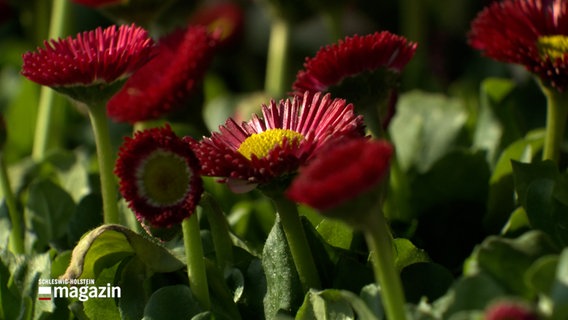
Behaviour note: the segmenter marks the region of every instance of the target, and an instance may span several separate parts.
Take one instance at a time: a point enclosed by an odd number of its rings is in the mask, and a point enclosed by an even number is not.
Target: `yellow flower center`
[[[254,154],[259,159],[264,157],[277,146],[282,146],[285,137],[289,143],[294,141],[298,142],[302,141],[304,137],[300,133],[286,129],[269,129],[269,130],[256,134],[254,134],[245,139],[239,147],[237,151],[250,160]]]
[[[150,204],[158,207],[175,205],[182,201],[185,197],[190,187],[191,172],[184,158],[174,153],[161,150],[157,150],[149,156],[139,168],[137,172],[137,182],[142,194]]]
[[[550,57],[550,59],[554,60],[558,58],[563,58],[568,52],[568,37],[563,35],[554,35],[552,36],[544,36],[540,37],[537,41],[537,46],[540,52],[543,57]]]

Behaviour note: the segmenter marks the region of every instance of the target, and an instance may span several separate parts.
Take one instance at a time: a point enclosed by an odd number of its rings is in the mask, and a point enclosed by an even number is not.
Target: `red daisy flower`
[[[298,175],[292,182],[286,193],[289,198],[297,202],[306,204],[321,211],[326,211],[369,191],[379,184],[388,173],[393,148],[387,141],[379,140],[355,139],[323,152],[324,156],[317,157],[306,166],[301,168]],[[353,161],[354,157],[358,161]]]
[[[118,121],[133,123],[158,118],[183,104],[203,77],[212,59],[215,46],[215,40],[203,26],[194,26],[183,29],[179,29],[159,41],[156,50],[156,56],[129,78],[120,91],[109,100],[107,107],[109,116]]]
[[[220,133],[214,132],[210,138],[204,138],[200,143],[194,142],[196,154],[201,162],[204,175],[225,178],[234,191],[247,191],[259,184],[265,184],[275,180],[279,181],[296,172],[299,166],[307,162],[315,152],[328,143],[344,138],[362,137],[364,133],[363,116],[357,116],[353,111],[353,106],[340,99],[332,99],[329,94],[322,97],[318,92],[310,100],[307,94],[302,97],[296,97],[278,102],[272,101],[269,106],[262,105],[263,119],[254,114],[252,119],[239,125],[230,117],[224,125],[219,127]]]
[[[313,58],[306,58],[304,69],[298,72],[295,81],[292,86],[295,95],[301,95],[305,92],[330,92],[335,96],[344,98],[352,102],[358,107],[376,109],[378,103],[384,102],[383,110],[379,111],[383,129],[387,126],[394,112],[394,107],[396,91],[392,91],[398,84],[399,74],[414,55],[417,47],[416,43],[407,41],[404,37],[384,31],[362,36],[347,37],[335,44],[324,47],[318,51]],[[369,115],[375,115],[377,111],[369,111]]]
[[[490,320],[538,320],[539,318],[536,313],[523,304],[512,302],[501,302],[491,305],[485,312],[485,318],[483,319]]]
[[[546,85],[562,92],[568,88],[568,2],[561,0],[508,0],[506,1],[493,3],[480,12],[471,25],[471,29],[468,36],[470,45],[474,48],[482,51],[484,55],[501,62],[523,65],[528,71],[536,75]]]
[[[28,52],[23,55],[23,61],[22,74],[34,82],[57,89],[64,87],[82,87],[103,84],[109,84],[127,77],[139,68],[149,60],[153,42],[145,29],[133,25],[112,26],[105,29],[100,28],[79,34],[74,38],[69,37],[64,39],[44,41],[45,48],[38,48],[36,52]]]
[[[298,72],[293,88],[297,94],[301,95],[306,91],[328,91],[330,87],[339,85],[345,79],[366,72],[370,72],[380,69],[386,69],[399,74],[413,56],[417,46],[415,43],[409,42],[403,37],[384,31],[364,36],[347,37],[336,44],[327,46],[319,50],[313,58],[306,58],[304,65],[305,69]]]
[[[130,207],[135,213],[139,221],[146,222],[155,227],[169,227],[179,223],[193,213],[200,199],[203,189],[198,160],[188,144],[181,139],[179,139],[167,124],[165,128],[155,128],[136,133],[134,138],[127,137],[119,151],[119,156],[115,168],[115,173],[120,179],[120,192],[128,202]]]

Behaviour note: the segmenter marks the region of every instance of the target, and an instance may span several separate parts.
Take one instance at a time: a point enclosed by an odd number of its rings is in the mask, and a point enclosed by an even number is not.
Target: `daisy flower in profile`
[[[363,117],[354,113],[353,106],[342,99],[332,99],[330,95],[317,94],[282,100],[262,106],[262,118],[256,115],[250,120],[239,125],[231,118],[208,138],[203,138],[199,143],[193,142],[195,152],[201,163],[204,175],[224,178],[234,192],[246,192],[257,186],[275,182],[277,187],[281,182],[286,182],[290,175],[296,173],[298,167],[311,159],[312,155],[326,144],[342,139],[356,138],[364,135]]]
[[[313,58],[306,58],[303,70],[299,71],[292,86],[295,94],[300,95],[306,92],[331,92],[334,97],[342,97],[353,103],[357,108],[368,109],[366,113],[366,121],[372,121],[380,115],[381,127],[386,127],[393,112],[394,104],[391,100],[391,96],[396,94],[396,88],[398,84],[399,75],[414,55],[417,45],[401,36],[396,35],[386,31],[361,36],[357,35],[340,40],[338,43],[321,48]]]
[[[537,76],[543,84],[562,92],[568,88],[568,2],[561,0],[507,0],[502,2],[494,2],[479,13],[473,21],[468,35],[469,43],[473,48],[481,51],[486,56],[501,62],[523,65],[527,70]]]
[[[156,53],[155,57],[130,77],[119,92],[111,98],[107,105],[108,115],[116,121],[134,123],[140,121],[155,119],[183,105],[202,80],[214,55],[216,41],[203,26],[191,26],[184,29],[179,29],[161,39],[156,47]]]
[[[489,320],[538,320],[539,318],[536,313],[527,306],[523,304],[517,302],[507,301],[504,301],[495,303],[488,307],[485,311],[484,319]]]
[[[140,221],[155,227],[169,227],[180,223],[192,214],[200,200],[203,189],[200,171],[199,163],[189,145],[176,135],[168,125],[162,128],[154,128],[137,132],[133,138],[127,137],[120,149],[114,172],[120,178],[120,191],[123,196]]]
[[[44,48],[39,48],[34,52],[28,52],[23,55],[22,75],[39,84],[48,86],[79,101],[92,105],[96,103],[104,102],[122,86],[123,81],[148,61],[151,57],[153,41],[148,35],[147,30],[133,25],[111,26],[105,29],[99,28],[94,30],[80,33],[74,38],[45,41]]]
[[[468,36],[470,45],[476,49],[482,51],[484,55],[501,62],[519,64],[535,75],[546,85],[561,91],[565,91],[568,83],[568,54],[568,3],[560,0],[508,0],[501,2],[495,2],[483,10],[473,21]]]
[[[392,145],[385,140],[353,139],[341,145],[326,149],[310,163],[300,169],[298,175],[294,179],[286,193],[291,200],[309,205],[323,213],[331,216],[340,215],[347,220],[357,219],[354,215],[363,214],[369,211],[369,207],[375,206],[378,198],[376,189],[388,174],[393,151]],[[364,205],[367,209],[356,207],[353,199],[371,193],[370,199],[365,198],[359,205]],[[343,205],[347,203],[351,210],[346,211]]]

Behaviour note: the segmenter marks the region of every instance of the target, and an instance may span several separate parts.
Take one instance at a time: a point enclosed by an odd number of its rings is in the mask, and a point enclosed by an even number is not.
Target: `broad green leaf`
[[[313,319],[320,320],[335,319],[342,320],[355,319],[355,315],[348,302],[343,299],[339,290],[331,289],[320,291],[320,292],[312,290],[309,291],[303,303],[309,306],[302,306],[295,319],[304,320]]]
[[[117,320],[121,320],[121,315],[116,302],[114,298],[88,298],[83,304],[85,314],[91,319]],[[95,280],[95,286],[102,286],[106,287],[110,284],[112,286],[116,285],[114,282],[116,278],[116,274],[120,264],[120,262],[111,267],[103,269],[98,275]],[[122,295],[122,287],[121,289],[121,297]]]
[[[440,94],[429,93],[418,91],[412,91],[400,96],[397,107],[397,112],[388,130],[396,147],[397,157],[403,170],[407,171],[411,168],[415,168],[420,173],[426,172],[430,167],[458,144],[468,116],[466,108],[460,100],[446,97]]]
[[[340,248],[345,249],[349,249],[351,245],[353,238],[353,229],[342,221],[335,219],[324,219],[317,225],[316,229],[321,236],[329,245]]]
[[[154,241],[146,237],[140,235],[122,226],[116,225],[103,225],[93,230],[84,236],[74,249],[71,262],[63,278],[73,279],[76,278],[96,278],[98,274],[103,268],[112,266],[124,258],[135,255],[138,258],[145,264],[149,272],[170,272],[178,270],[183,267],[183,263],[172,255],[166,248]]]
[[[267,319],[272,319],[281,310],[292,314],[301,304],[304,296],[302,288],[287,242],[282,226],[278,218],[265,243],[262,258],[262,265],[266,276],[267,290],[264,299],[264,312]]]
[[[501,234],[509,236],[517,236],[529,230],[530,228],[530,223],[528,219],[527,215],[525,211],[521,206],[512,213],[509,219],[506,224],[503,228]]]
[[[558,255],[546,255],[542,257],[537,259],[527,270],[525,274],[525,280],[528,285],[536,292],[542,294],[548,295],[551,291],[555,278],[555,274],[558,265],[559,259]]]
[[[516,207],[514,194],[515,190],[513,175],[513,171],[512,160],[523,162],[531,162],[542,148],[544,140],[543,132],[539,132],[532,133],[508,146],[501,154],[493,170],[489,183],[489,192],[487,209],[487,213],[484,219],[484,223],[487,229],[496,232],[500,230],[511,214]]]
[[[399,272],[406,267],[412,264],[416,263],[425,262],[429,262],[430,260],[427,254],[424,250],[418,249],[410,240],[403,238],[396,238],[393,242],[394,246],[395,262],[396,267]]]
[[[51,152],[44,161],[53,165],[57,172],[60,184],[63,189],[68,190],[74,201],[77,202],[91,191],[89,180],[88,164],[87,154],[79,149],[73,152],[67,151]]]
[[[555,163],[551,161],[547,161],[528,164],[514,163],[515,179],[515,183],[519,199],[525,210],[528,218],[532,227],[546,232],[561,244],[564,245],[568,244],[568,215],[566,215],[568,208],[566,196],[568,193],[568,174],[565,173],[560,175]]]
[[[41,301],[37,300],[38,282],[39,278],[46,279],[50,279],[51,270],[51,257],[52,253],[48,252],[31,256],[14,256],[6,251],[0,252],[0,293],[1,305],[0,309],[7,319],[18,319],[18,315],[26,313],[30,315],[27,319],[41,319],[54,312],[54,305],[53,301]]]
[[[338,319],[367,319],[371,320],[379,318],[378,314],[374,314],[363,299],[350,291],[333,289],[328,289],[321,291],[317,291],[312,288],[307,294],[302,305],[297,314],[296,319],[301,320],[315,319],[319,320]],[[374,297],[378,300],[378,296]]]
[[[500,145],[516,135],[520,135],[518,125],[512,120],[510,107],[506,103],[507,98],[511,93],[516,85],[510,79],[488,78],[482,81],[480,88],[480,109],[477,121],[473,144],[474,146],[488,151],[487,155],[491,164],[495,156]]]
[[[530,231],[517,238],[513,239],[503,238],[495,236],[490,236],[480,245],[476,254],[478,264],[480,269],[490,275],[505,288],[518,295],[527,298],[531,298],[535,296],[536,292],[523,280],[528,270],[534,262],[542,256],[557,253],[558,249],[547,235],[539,231]]]
[[[202,312],[190,289],[187,285],[174,285],[161,288],[152,294],[144,310],[144,315],[143,320],[159,320],[182,319],[190,319],[194,316]]]
[[[363,287],[360,292],[360,296],[361,298],[374,316],[380,319],[384,319],[384,308],[381,297],[380,293],[381,291],[378,285],[374,283],[372,283]]]
[[[71,217],[75,210],[75,203],[68,193],[50,180],[41,180],[35,183],[30,186],[29,197],[26,205],[28,214],[26,217],[28,221],[26,225],[37,233],[39,245],[43,246],[52,241],[64,236],[67,231],[67,226]]]
[[[122,319],[129,320],[142,319],[144,308],[148,300],[147,283],[148,275],[145,269],[146,268],[143,262],[135,256],[133,258],[127,259],[117,275],[119,285],[121,289],[121,297],[118,301],[118,305]]]
[[[475,275],[459,278],[446,295],[434,302],[433,307],[434,314],[441,314],[440,319],[451,319],[451,316],[457,313],[467,311],[484,310],[487,304],[497,298],[505,295],[507,292],[488,275],[483,273]]]
[[[102,200],[100,194],[93,194],[93,193],[85,196],[79,201],[71,218],[67,226],[68,243],[72,248],[81,238],[81,237],[89,231],[101,225],[103,221],[102,204]]]

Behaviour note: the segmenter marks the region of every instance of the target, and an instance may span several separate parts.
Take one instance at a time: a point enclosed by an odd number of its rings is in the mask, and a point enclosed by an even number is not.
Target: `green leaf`
[[[525,281],[535,292],[547,295],[550,293],[555,279],[555,272],[557,268],[559,261],[558,255],[547,255],[537,259],[527,270],[525,274]]]
[[[568,248],[565,248],[561,253],[555,275],[556,277],[552,290],[551,295],[552,300],[554,304],[553,310],[553,314],[552,319],[559,320],[568,318]]]
[[[29,191],[29,196],[26,207],[28,212],[27,219],[27,223],[28,227],[35,231],[38,237],[38,245],[41,247],[65,235],[69,221],[75,210],[75,205],[70,195],[64,190],[50,180],[42,180],[32,184]]]
[[[144,263],[136,257],[132,257],[131,259],[125,260],[126,262],[119,272],[120,272],[118,285],[121,287],[121,297],[118,302],[118,306],[120,311],[121,317],[125,320],[129,320],[142,319],[144,308],[148,300],[146,285],[148,277]]]
[[[519,199],[526,212],[532,227],[545,231],[561,244],[568,245],[568,215],[564,214],[568,211],[568,199],[566,199],[568,192],[568,173],[560,175],[555,163],[551,161],[546,161],[528,164],[514,163],[515,183]]]
[[[439,318],[444,319],[452,319],[451,315],[465,311],[484,310],[487,304],[495,299],[505,295],[506,291],[487,274],[480,273],[475,275],[461,278],[453,285],[446,295],[434,302],[433,306],[434,312],[444,314]]]
[[[316,229],[323,239],[330,245],[339,248],[346,249],[350,249],[353,239],[353,229],[342,221],[335,219],[324,219],[317,225]]]
[[[403,170],[407,171],[412,167],[422,173],[428,171],[431,166],[457,145],[468,117],[468,113],[465,106],[460,100],[446,97],[442,95],[417,91],[412,91],[400,96],[397,107],[397,112],[388,130],[396,147],[397,158]]]
[[[159,320],[182,319],[188,319],[202,312],[190,289],[187,285],[175,285],[161,288],[152,294],[144,310],[144,315],[143,320]]]
[[[38,282],[39,278],[46,279],[50,279],[51,253],[48,252],[31,256],[14,256],[6,250],[0,253],[0,310],[4,315],[6,319],[19,319],[19,315],[26,313],[30,315],[29,319],[39,319],[44,318],[49,314],[53,313],[54,309],[54,305],[53,301],[41,301],[37,300]]]
[[[88,194],[80,200],[67,226],[68,244],[73,247],[81,238],[87,232],[101,225],[103,221],[102,206],[102,200],[100,194]]]
[[[77,245],[73,251],[72,260],[63,278],[71,279],[78,278],[96,278],[99,273],[103,268],[108,267],[127,257],[134,255],[142,261],[147,268],[148,272],[170,272],[178,270],[184,266],[182,262],[173,256],[168,250],[158,243],[146,237],[144,237],[122,226],[116,225],[103,225],[85,235]]]
[[[379,319],[379,316],[373,313],[370,308],[366,305],[365,301],[350,291],[333,289],[327,289],[322,291],[318,291],[311,289],[307,294],[301,307],[298,312],[296,319],[300,320],[317,319],[315,320],[340,319]],[[379,300],[378,295],[375,299]]]
[[[399,273],[403,268],[404,268],[412,264],[422,262],[429,262],[430,260],[427,254],[424,250],[418,249],[410,240],[403,238],[396,238],[393,242],[394,246],[395,260],[395,265]]]
[[[535,132],[513,143],[502,152],[492,173],[489,183],[488,210],[484,219],[484,223],[487,229],[494,232],[500,230],[511,214],[516,207],[515,199],[514,195],[515,189],[513,174],[512,160],[524,162],[531,162],[542,148],[544,140],[544,136],[543,132]]]
[[[262,264],[266,277],[267,289],[266,294],[263,300],[264,304],[264,312],[267,319],[273,319],[280,309],[292,315],[301,304],[304,296],[302,288],[281,223],[278,218],[264,245],[262,260]]]
[[[111,298],[88,298],[83,304],[85,314],[91,319],[120,320],[122,319],[115,299]],[[107,287],[107,285],[115,285],[114,283],[117,271],[119,269],[120,263],[118,263],[111,267],[103,269],[98,275],[95,280],[95,286],[99,287],[100,286]],[[122,287],[121,289],[121,296],[122,294]]]
[[[480,88],[480,108],[474,138],[474,146],[488,151],[487,156],[492,164],[495,156],[500,145],[508,143],[510,139],[514,139],[520,135],[518,124],[513,121],[512,112],[507,99],[515,87],[515,83],[509,79],[492,78],[488,78],[482,81]]]
[[[526,298],[531,298],[535,296],[536,292],[523,280],[528,270],[537,259],[545,255],[558,253],[558,249],[547,235],[539,231],[530,231],[515,239],[510,239],[493,236],[487,238],[479,247],[476,255],[479,267],[483,271],[490,275],[499,283],[511,292]]]
[[[56,169],[61,187],[66,190],[68,190],[74,201],[77,202],[91,191],[89,180],[89,167],[88,158],[84,151],[80,150],[76,150],[72,152],[68,151],[60,151],[49,153],[44,161],[51,164]]]

